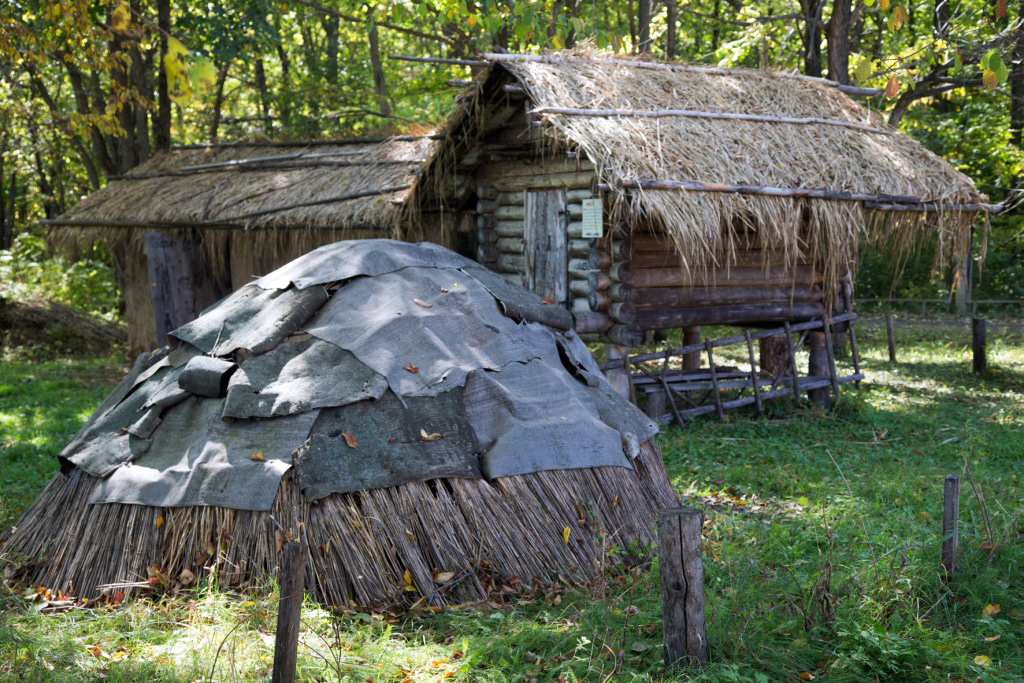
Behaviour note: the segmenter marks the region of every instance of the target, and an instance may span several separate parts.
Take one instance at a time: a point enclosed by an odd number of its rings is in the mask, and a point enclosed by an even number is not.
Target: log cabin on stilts
[[[969,258],[970,229],[978,213],[995,209],[964,175],[848,96],[866,92],[822,79],[775,72],[680,65],[564,52],[548,55],[487,54],[443,129],[440,149],[426,166],[418,201],[432,210],[458,211],[475,219],[478,261],[573,312],[578,332],[588,341],[606,343],[609,376],[624,394],[643,394],[649,415],[679,420],[763,401],[784,394],[826,402],[842,383],[860,380],[852,307],[852,276],[860,244],[885,241],[899,256],[918,249],[923,241],[938,240],[937,262]],[[632,357],[629,351],[658,331],[682,329],[682,348]],[[837,374],[832,346],[836,334],[849,334],[853,355],[853,373]],[[725,368],[715,363],[715,348],[738,343],[749,369]],[[742,327],[739,333],[723,339],[702,339],[702,326]],[[801,377],[795,356],[802,348],[810,352],[807,374]]]

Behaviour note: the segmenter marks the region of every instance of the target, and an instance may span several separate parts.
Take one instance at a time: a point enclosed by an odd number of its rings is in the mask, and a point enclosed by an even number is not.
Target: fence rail
[[[921,305],[921,315],[926,315],[928,306],[932,304],[947,306],[955,306],[955,301],[952,297],[938,298],[918,298],[885,297],[881,298],[855,298],[855,305],[862,304],[884,304]],[[968,309],[972,315],[976,315],[980,306],[1017,306],[1024,312],[1024,299],[974,299],[967,302]]]

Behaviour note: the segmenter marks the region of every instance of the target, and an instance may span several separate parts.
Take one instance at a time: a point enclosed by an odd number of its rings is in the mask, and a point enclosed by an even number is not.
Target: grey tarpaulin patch
[[[443,477],[480,478],[477,441],[467,419],[460,389],[429,398],[407,398],[408,407],[403,407],[395,395],[388,391],[377,401],[367,401],[321,411],[308,442],[296,456],[297,482],[308,499],[318,500],[332,493],[342,493]],[[348,446],[343,432],[355,438],[355,448]],[[421,430],[429,436],[440,434],[441,438],[423,441]]]
[[[467,415],[481,447],[486,450],[482,460],[483,474],[490,479],[539,471],[607,466],[632,467],[623,452],[622,438],[619,432],[598,420],[596,407],[586,387],[558,367],[552,367],[539,359],[526,363],[511,363],[498,372],[476,371],[469,376],[465,389]]]
[[[228,386],[223,416],[233,418],[272,417],[297,413],[319,408],[340,406],[362,400],[379,398],[388,387],[385,378],[362,363],[351,353],[331,343],[313,338],[300,341],[286,340],[270,352],[246,359],[232,377]]]
[[[481,283],[501,305],[506,315],[516,320],[541,323],[560,330],[567,331],[572,329],[574,325],[573,318],[570,312],[558,305],[546,304],[540,296],[521,287],[513,285],[496,273],[475,262],[469,262],[460,269]]]
[[[600,383],[593,387],[588,388],[588,392],[595,403],[601,420],[605,423],[621,432],[624,439],[630,439],[633,434],[638,442],[645,442],[654,436],[659,430],[658,425],[635,406],[618,395],[603,376]]]
[[[255,285],[267,289],[283,289],[292,284],[299,289],[305,289],[314,285],[346,280],[360,276],[376,276],[413,266],[459,268],[471,261],[436,244],[426,243],[415,244],[387,239],[377,239],[340,242],[323,246],[255,281]]]
[[[311,287],[303,290],[293,289],[283,290],[265,289],[251,283],[243,287],[203,315],[172,332],[170,336],[192,344],[206,353],[223,357],[238,349],[247,349],[257,355],[273,348],[283,339],[306,323],[328,299],[328,294],[323,287]]]
[[[95,432],[94,426],[97,421],[123,400],[139,381],[139,377],[155,366],[159,366],[162,360],[158,354],[151,355],[145,352],[138,355],[132,368],[129,372],[115,387],[72,438],[59,455],[61,462],[61,469],[66,472],[69,455],[80,451],[88,445],[89,440]]]
[[[527,361],[548,349],[555,352],[552,332],[537,324],[517,324],[498,311],[493,298],[477,281],[458,270],[412,267],[373,278],[357,278],[340,289],[306,328],[310,334],[351,351],[360,361],[386,377],[391,390],[401,396],[432,396],[462,385],[468,372],[481,368],[497,369],[512,361]]]
[[[155,398],[183,400],[187,393],[177,387],[177,380],[182,368],[162,367],[153,377],[135,387],[127,396],[90,422],[61,452],[60,456],[93,476],[101,477],[105,476],[122,464],[135,458],[129,446],[128,430],[144,417],[146,411],[154,406],[163,407],[163,402],[154,402]]]
[[[152,408],[147,411],[134,423],[126,429],[130,435],[143,439],[149,439],[161,422],[160,414],[162,410],[161,408]]]
[[[220,419],[223,400],[193,397],[163,413],[163,423],[154,433],[148,448],[134,463],[119,468],[97,485],[90,503],[124,503],[154,506],[182,506],[211,505],[243,510],[270,510],[281,478],[290,465],[294,451],[305,441],[317,416],[315,412],[261,421],[243,421],[227,423]],[[265,461],[253,460],[253,453],[261,453]]]
[[[181,388],[195,395],[216,398],[223,397],[226,392],[230,375],[237,367],[234,362],[206,356],[196,356],[187,363],[179,377],[178,383]]]

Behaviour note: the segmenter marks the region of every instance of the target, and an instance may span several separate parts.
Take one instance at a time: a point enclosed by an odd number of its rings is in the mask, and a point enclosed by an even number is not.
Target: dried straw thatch
[[[270,573],[280,559],[280,528],[302,535],[309,544],[307,584],[317,599],[340,606],[439,604],[485,599],[497,587],[547,585],[564,577],[581,581],[599,574],[613,544],[629,558],[647,557],[657,509],[677,504],[652,437],[657,427],[612,390],[570,325],[570,315],[442,247],[365,239],[326,246],[249,285],[172,334],[176,346],[141,360],[61,454],[63,469],[12,529],[0,534],[0,560],[5,576],[82,597],[152,585],[189,585],[213,570],[222,584],[236,585]]]
[[[126,238],[125,228],[193,229],[198,228],[301,230],[332,230],[340,240],[346,233],[369,232],[378,237],[397,237],[405,221],[406,199],[424,161],[431,156],[437,143],[430,135],[301,143],[212,145],[181,148],[162,153],[83,199],[63,216],[51,222],[51,235],[58,243],[101,238],[115,241]]]
[[[545,56],[486,55],[492,66],[447,124],[447,130],[470,133],[483,128],[479,120],[483,91],[501,92],[494,82],[517,82],[528,93],[530,107],[559,149],[581,149],[597,167],[599,179],[616,194],[613,219],[632,225],[651,223],[669,232],[688,269],[729,263],[738,233],[754,231],[765,249],[782,251],[792,263],[800,252],[823,264],[831,282],[853,262],[860,238],[892,239],[900,252],[938,233],[940,248],[962,253],[982,196],[967,177],[913,140],[888,128],[877,114],[855,102],[827,81],[765,71],[711,68],[618,59],[581,52],[564,52]],[[881,211],[872,202],[745,194],[741,192],[641,189],[623,189],[635,181],[693,182],[883,195],[917,198],[899,211]]]

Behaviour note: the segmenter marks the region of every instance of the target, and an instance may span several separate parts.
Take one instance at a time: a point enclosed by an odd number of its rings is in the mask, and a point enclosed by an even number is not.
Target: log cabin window
[[[567,229],[568,219],[566,189],[528,190],[525,196],[525,223],[524,230],[525,270],[524,283],[526,288],[560,305],[565,305],[568,300],[568,252]]]

